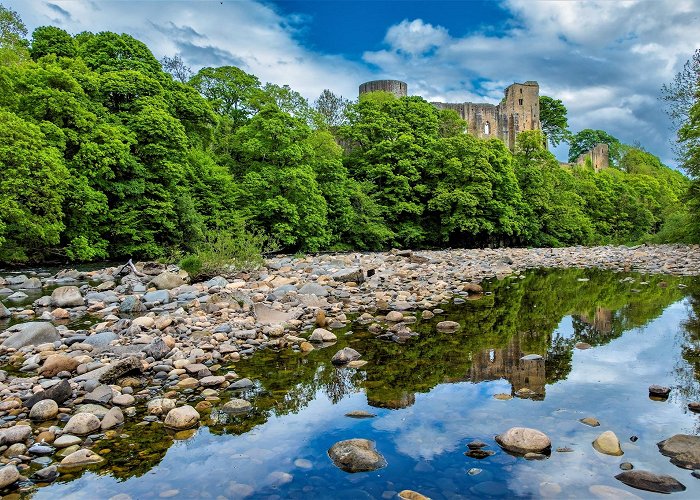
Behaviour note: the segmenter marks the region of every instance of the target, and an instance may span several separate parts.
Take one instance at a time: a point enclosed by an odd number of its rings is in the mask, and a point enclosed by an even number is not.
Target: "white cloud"
[[[219,2],[204,1],[188,2],[103,1],[97,2],[60,0],[28,2],[21,0],[11,0],[5,5],[17,11],[30,29],[47,24],[57,25],[74,34],[83,31],[110,31],[127,33],[147,44],[157,58],[178,54],[195,70],[208,65],[236,65],[260,78],[264,82],[289,85],[311,100],[317,97],[325,87],[348,97],[355,97],[359,83],[371,78],[371,72],[361,64],[354,63],[337,56],[315,53],[304,48],[295,38],[304,19],[297,16],[283,17],[268,5],[250,0]]]
[[[422,54],[442,45],[448,38],[447,30],[445,28],[424,23],[420,18],[412,21],[404,20],[400,24],[390,27],[386,34],[385,41],[390,45],[400,51],[413,55],[417,55]]]

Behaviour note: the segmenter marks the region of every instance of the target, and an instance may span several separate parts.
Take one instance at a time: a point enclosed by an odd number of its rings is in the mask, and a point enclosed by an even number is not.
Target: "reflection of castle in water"
[[[603,334],[608,334],[612,332],[613,311],[602,307],[596,307],[595,313],[592,319],[587,314],[580,314],[575,317],[595,332]]]
[[[520,335],[515,335],[505,348],[495,349],[485,349],[473,355],[469,378],[473,383],[503,379],[508,380],[512,387],[512,394],[516,394],[521,397],[528,397],[534,399],[544,399],[546,382],[545,371],[545,362],[544,358],[533,360],[525,360],[521,359],[525,354],[521,348]]]

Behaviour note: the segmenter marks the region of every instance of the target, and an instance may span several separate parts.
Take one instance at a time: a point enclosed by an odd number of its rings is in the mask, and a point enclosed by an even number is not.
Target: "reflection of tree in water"
[[[694,279],[688,288],[688,319],[682,323],[683,329],[678,339],[682,344],[682,354],[683,360],[679,360],[675,367],[674,372],[677,381],[678,393],[684,402],[700,401],[700,279]],[[694,430],[700,434],[700,421]]]
[[[537,271],[527,273],[523,279],[511,279],[487,285],[492,294],[459,306],[446,307],[446,313],[428,321],[420,321],[409,326],[420,335],[402,344],[379,340],[357,324],[351,337],[338,332],[339,341],[333,346],[303,354],[286,349],[278,352],[262,351],[236,365],[235,372],[256,382],[256,386],[248,395],[254,406],[254,411],[217,424],[204,417],[202,423],[209,426],[209,432],[241,434],[265,423],[270,416],[298,412],[321,393],[336,403],[352,392],[365,391],[369,405],[386,408],[403,408],[414,403],[416,393],[429,391],[439,384],[470,380],[474,382],[502,377],[510,381],[515,392],[524,387],[544,395],[545,385],[566,378],[571,369],[573,347],[579,340],[595,346],[609,342],[629,329],[642,326],[660,315],[667,306],[681,299],[685,293],[678,288],[679,279],[635,276],[637,283],[621,282],[621,275],[593,270],[564,270],[551,272]],[[101,469],[120,478],[143,474],[159,462],[173,441],[163,430],[147,428],[129,433],[130,425],[125,430],[132,438],[110,442],[109,467]],[[678,373],[679,386],[697,389],[697,384],[684,382],[689,376],[695,382],[700,365],[700,288],[696,282],[691,300],[695,314],[686,325],[689,338],[684,356],[695,370]],[[346,346],[351,346],[360,352],[367,365],[361,369],[336,368],[329,362],[334,353]],[[457,321],[462,327],[457,333],[448,334],[436,332],[435,323],[446,319]],[[566,337],[556,328],[569,314],[573,319],[573,335]],[[546,361],[527,364],[519,359],[525,354],[541,354]],[[219,406],[236,394],[222,390]],[[202,398],[194,394],[186,398],[193,406]],[[663,280],[669,283],[666,288],[657,286]],[[647,279],[648,285],[639,285],[642,279]]]

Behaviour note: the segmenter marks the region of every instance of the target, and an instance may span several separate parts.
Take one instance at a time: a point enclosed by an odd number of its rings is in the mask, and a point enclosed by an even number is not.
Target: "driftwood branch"
[[[145,274],[137,270],[131,259],[129,259],[127,263],[122,266],[122,267],[117,274],[122,274],[127,267],[128,267],[133,274],[139,277],[147,276]]]

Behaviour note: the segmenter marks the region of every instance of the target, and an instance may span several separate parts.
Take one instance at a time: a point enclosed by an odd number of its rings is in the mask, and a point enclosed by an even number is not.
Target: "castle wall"
[[[375,80],[377,81],[372,81],[361,84],[359,88],[359,94],[362,95],[362,94],[376,91],[382,91],[389,92],[400,98],[407,96],[407,84],[404,82],[396,80]]]
[[[596,172],[609,167],[609,146],[604,143],[599,143],[590,150],[582,154],[576,159],[575,164],[580,165],[585,165],[588,158],[590,158],[591,164]]]
[[[539,85],[534,81],[527,81],[523,83],[515,83],[506,88],[503,100],[498,104],[463,102],[465,103],[448,103],[432,102],[437,109],[450,109],[456,111],[461,118],[467,122],[467,130],[469,134],[482,139],[496,138],[502,140],[511,150],[515,148],[515,141],[518,134],[523,131],[534,130],[540,130]],[[407,83],[396,80],[378,80],[364,83],[359,88],[360,95],[368,92],[379,91],[391,92],[398,97],[403,97],[407,95]]]

